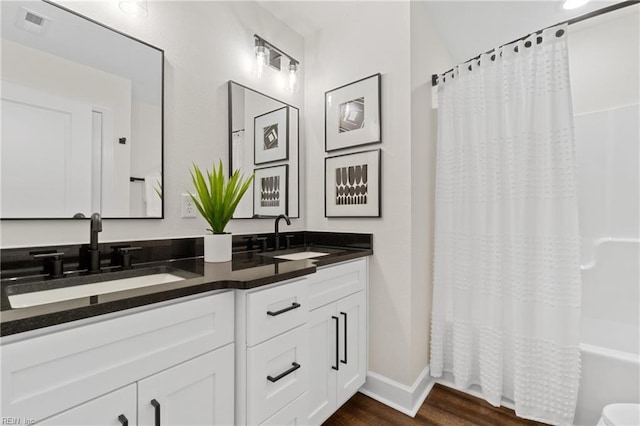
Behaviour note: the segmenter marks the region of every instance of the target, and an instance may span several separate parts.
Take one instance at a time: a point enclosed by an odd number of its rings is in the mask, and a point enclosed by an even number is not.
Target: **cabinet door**
[[[136,405],[136,384],[134,383],[105,395],[68,410],[64,412],[39,422],[38,425],[49,426],[120,426],[124,425],[133,426],[137,426]]]
[[[310,354],[308,404],[309,408],[308,415],[308,425],[319,425],[331,415],[336,410],[336,372],[335,368],[339,368],[339,361],[337,355],[338,318],[336,314],[336,303],[331,304],[318,308],[310,312],[309,325],[309,342]]]
[[[361,291],[336,302],[338,316],[340,320],[339,331],[339,352],[340,364],[337,376],[337,406],[343,405],[365,382],[366,376],[366,352],[367,348],[366,309],[366,293]]]
[[[140,425],[151,426],[156,424],[181,426],[192,425],[225,425],[234,423],[234,346],[231,344],[173,367],[138,382],[138,417]]]

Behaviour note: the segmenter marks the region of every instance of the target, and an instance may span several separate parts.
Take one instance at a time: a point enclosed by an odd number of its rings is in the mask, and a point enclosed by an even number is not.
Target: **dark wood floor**
[[[444,386],[436,384],[414,418],[405,415],[358,392],[323,424],[327,426],[418,425],[466,426],[475,425],[497,426],[502,425],[544,425],[540,423],[518,418],[512,410],[504,407],[495,407],[483,400]]]

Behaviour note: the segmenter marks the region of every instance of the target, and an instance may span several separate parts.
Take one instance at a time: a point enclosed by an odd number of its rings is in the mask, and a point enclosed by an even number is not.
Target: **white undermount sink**
[[[277,259],[290,260],[298,260],[314,258],[328,255],[329,253],[309,251],[300,252],[287,254],[272,256]]]
[[[12,308],[22,308],[92,296],[139,288],[185,280],[186,278],[166,272],[161,273],[116,279],[66,287],[8,295],[9,302]]]

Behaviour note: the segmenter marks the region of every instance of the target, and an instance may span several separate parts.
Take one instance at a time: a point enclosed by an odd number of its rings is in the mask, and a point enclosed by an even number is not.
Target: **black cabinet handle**
[[[347,313],[343,312],[339,313],[344,316],[344,360],[340,360],[341,363],[346,364],[347,364],[347,339],[348,341],[347,334]]]
[[[276,316],[300,307],[301,305],[298,303],[293,302],[291,306],[288,307],[275,312],[271,311],[267,311],[267,315],[272,316]]]
[[[121,424],[123,426],[128,426],[128,421],[127,417],[123,414],[122,414],[118,416],[118,420]]]
[[[153,407],[154,407],[155,411],[155,426],[161,426],[160,408],[160,404],[156,399],[152,399],[150,402]]]
[[[336,322],[335,323],[336,329],[335,327],[336,341],[336,352],[335,361],[336,365],[331,368],[339,372],[339,318],[335,316],[332,316],[332,320],[333,318]]]
[[[275,377],[270,376],[267,376],[267,379],[272,382],[276,382],[286,376],[292,373],[301,367],[299,363],[293,362],[292,364],[292,368],[282,373]]]

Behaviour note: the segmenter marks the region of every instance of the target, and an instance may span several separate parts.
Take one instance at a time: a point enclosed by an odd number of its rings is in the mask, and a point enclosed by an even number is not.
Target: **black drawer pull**
[[[123,414],[122,414],[118,416],[118,420],[121,424],[123,426],[128,426],[128,421],[127,417]]]
[[[272,316],[276,316],[300,307],[301,305],[298,303],[293,302],[291,306],[288,307],[275,312],[271,311],[267,311],[267,315]]]
[[[161,419],[160,414],[161,416],[160,409],[160,404],[156,399],[152,399],[150,402],[153,407],[154,407],[155,411],[155,426],[161,426]]]
[[[275,377],[269,376],[271,375],[267,376],[268,380],[275,383],[276,382],[286,376],[292,373],[301,367],[299,363],[293,362],[292,364],[292,368],[282,373]]]
[[[347,364],[347,339],[348,341],[347,332],[347,313],[343,312],[339,313],[344,316],[344,360],[340,360],[341,363],[346,364]]]
[[[333,318],[336,322],[335,323],[336,329],[335,327],[336,341],[336,349],[335,364],[337,365],[330,367],[333,369],[337,371],[339,371],[339,318],[335,316],[332,316],[332,320]]]

